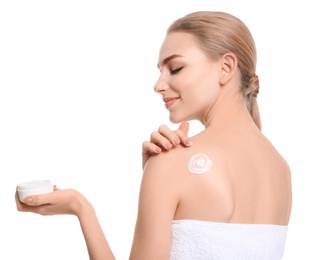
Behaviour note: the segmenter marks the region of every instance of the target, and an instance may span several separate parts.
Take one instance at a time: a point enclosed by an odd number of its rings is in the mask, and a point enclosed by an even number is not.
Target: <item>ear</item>
[[[221,59],[221,66],[220,83],[221,85],[225,85],[235,74],[237,69],[238,64],[237,57],[232,53],[227,53],[223,55]]]

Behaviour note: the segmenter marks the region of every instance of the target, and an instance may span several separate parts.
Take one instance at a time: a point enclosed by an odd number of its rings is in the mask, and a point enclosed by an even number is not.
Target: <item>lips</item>
[[[165,103],[165,107],[168,108],[176,102],[179,98],[171,97],[167,98],[164,98],[163,100]]]

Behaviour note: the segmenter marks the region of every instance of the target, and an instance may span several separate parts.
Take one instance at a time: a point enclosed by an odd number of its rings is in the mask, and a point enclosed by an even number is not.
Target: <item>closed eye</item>
[[[182,67],[172,70],[170,70],[171,75],[173,75],[179,73],[182,69],[184,67]]]

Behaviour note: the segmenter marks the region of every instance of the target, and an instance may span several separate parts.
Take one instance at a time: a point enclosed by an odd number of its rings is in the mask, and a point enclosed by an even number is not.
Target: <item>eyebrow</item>
[[[162,61],[162,66],[166,64],[171,60],[178,57],[182,57],[183,56],[176,54],[172,54],[174,55],[169,56]],[[157,66],[159,68],[160,68],[158,63]]]

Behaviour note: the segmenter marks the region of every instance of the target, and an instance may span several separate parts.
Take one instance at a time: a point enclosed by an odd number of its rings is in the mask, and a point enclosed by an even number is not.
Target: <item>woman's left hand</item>
[[[192,144],[191,140],[189,139],[187,135],[189,128],[189,123],[185,121],[181,123],[178,129],[173,131],[165,125],[160,126],[157,131],[152,132],[150,139],[150,141],[144,141],[142,144],[142,163],[143,169],[150,156],[158,154],[164,150],[168,150],[180,144],[187,146],[191,146]]]

